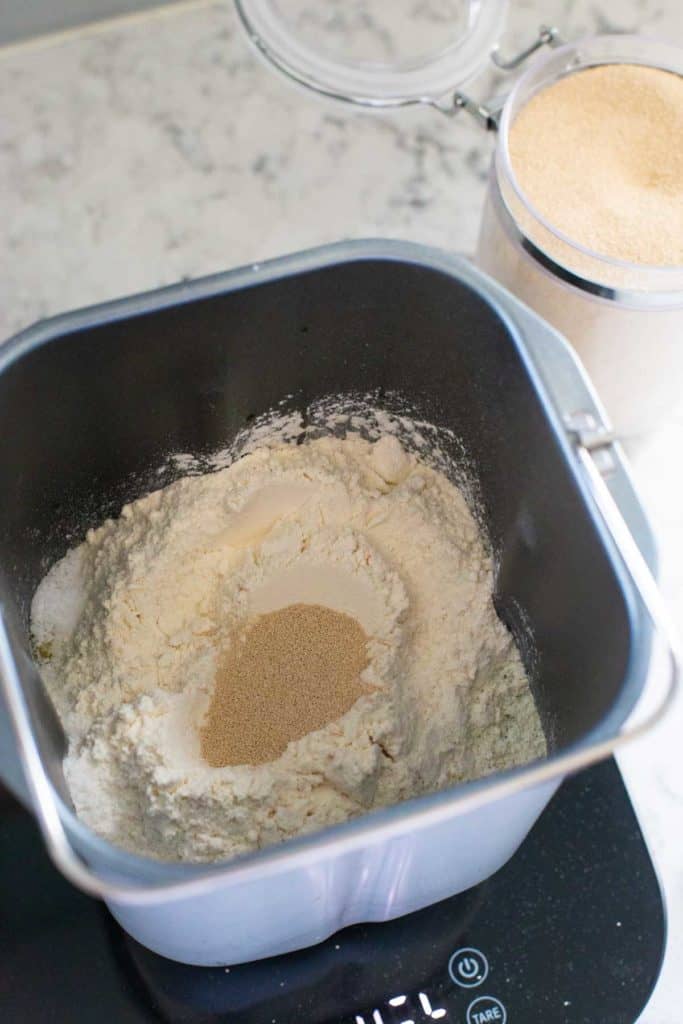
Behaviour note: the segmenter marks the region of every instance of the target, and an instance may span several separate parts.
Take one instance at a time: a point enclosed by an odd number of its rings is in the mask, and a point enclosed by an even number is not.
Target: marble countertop
[[[373,236],[404,238],[467,252],[474,248],[492,142],[467,116],[452,120],[426,108],[391,114],[367,114],[316,99],[286,83],[251,54],[229,3],[192,2],[0,50],[0,188],[4,225],[0,237],[0,339],[50,314],[342,238]],[[683,995],[683,813],[682,701],[665,724],[623,754],[620,762],[665,887],[669,917],[669,944],[662,976],[641,1024],[680,1024]],[[638,30],[683,44],[683,14],[676,0],[515,0],[504,39],[510,50],[533,37],[540,21],[557,23],[568,38],[595,31]],[[663,589],[679,624],[683,625],[683,485],[677,468],[683,444],[682,415],[634,456],[635,474],[660,539]],[[483,97],[496,83],[486,75],[472,90]]]

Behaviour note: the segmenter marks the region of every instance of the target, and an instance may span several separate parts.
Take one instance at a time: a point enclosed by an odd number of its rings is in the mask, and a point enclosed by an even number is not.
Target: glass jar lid
[[[482,70],[502,31],[508,0],[235,0],[237,10],[254,45],[271,63],[294,80],[324,95],[366,106],[392,107],[418,103],[437,103]]]

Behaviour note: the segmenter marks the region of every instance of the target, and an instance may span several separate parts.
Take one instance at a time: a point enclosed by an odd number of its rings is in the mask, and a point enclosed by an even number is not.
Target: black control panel
[[[155,955],[128,937],[101,906],[75,891],[48,864],[31,819],[11,801],[0,806],[0,998],[4,1018],[14,1024],[114,1024],[220,1024],[427,1024],[634,1024],[650,996],[660,968],[665,938],[665,918],[656,876],[616,765],[609,761],[565,783],[513,859],[492,878],[472,890],[396,921],[351,927],[310,950],[231,968],[197,968],[176,964]]]

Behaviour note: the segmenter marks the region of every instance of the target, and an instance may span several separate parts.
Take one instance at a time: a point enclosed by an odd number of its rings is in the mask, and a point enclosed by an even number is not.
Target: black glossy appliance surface
[[[565,783],[513,859],[491,879],[468,892],[393,922],[351,927],[312,949],[230,969],[190,967],[173,963],[150,952],[125,935],[101,905],[75,891],[50,867],[31,817],[9,798],[0,804],[0,1020],[16,1024],[405,1024],[441,1020],[446,1024],[635,1024],[659,974],[665,935],[665,919],[658,882],[615,762],[607,762]]]

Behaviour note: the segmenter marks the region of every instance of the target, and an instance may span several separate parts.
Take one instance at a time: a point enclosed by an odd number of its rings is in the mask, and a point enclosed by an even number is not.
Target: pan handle
[[[655,642],[659,637],[666,650],[670,665],[669,677],[664,692],[658,702],[651,707],[646,697],[638,703],[647,705],[647,719],[632,726],[631,730],[640,734],[664,716],[673,703],[680,688],[683,674],[683,659],[677,630],[654,576],[623,517],[606,481],[596,459],[606,460],[607,473],[614,453],[613,447],[615,440],[610,430],[599,427],[589,431],[575,430],[570,431],[578,458],[587,480],[593,501],[610,536],[653,625]],[[629,729],[623,729],[619,737],[630,738]]]
[[[21,679],[5,608],[0,605],[0,694],[6,708],[17,753],[31,805],[49,855],[54,864],[67,879],[89,895],[100,897],[107,895],[109,887],[105,881],[95,874],[75,852],[64,829],[53,785],[47,773],[36,738],[37,729],[31,714]],[[137,891],[138,886],[129,886],[129,892]]]
[[[410,827],[413,815],[420,820],[451,817],[456,813],[467,813],[495,800],[503,799],[529,787],[542,785],[597,763],[656,725],[669,709],[681,684],[682,663],[675,629],[654,578],[595,462],[593,452],[611,446],[612,438],[605,433],[598,442],[579,431],[571,431],[579,461],[587,477],[594,502],[651,619],[655,632],[666,644],[669,662],[669,671],[663,694],[617,735],[536,763],[482,787],[466,788],[461,795],[423,813],[416,812],[382,830],[384,838]],[[128,882],[106,879],[91,869],[72,846],[62,821],[54,789],[43,763],[2,606],[0,606],[0,696],[4,699],[20,763],[40,830],[48,852],[57,869],[72,883],[90,895],[121,903],[154,904],[161,900],[205,893],[219,883],[221,876],[219,872],[194,877],[184,881]]]

